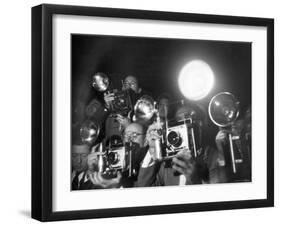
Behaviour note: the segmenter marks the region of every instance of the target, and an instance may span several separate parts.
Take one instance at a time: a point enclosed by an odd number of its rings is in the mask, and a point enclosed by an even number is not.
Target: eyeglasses
[[[127,141],[134,141],[132,142],[136,141],[139,136],[144,135],[145,134],[134,132],[132,133],[124,134],[124,140]]]
[[[126,81],[124,83],[125,88],[126,87],[135,87],[137,84],[137,82],[133,81],[130,82]]]
[[[72,153],[72,158],[75,158],[80,157],[84,158],[88,157],[88,154],[83,153],[81,154],[76,153]]]

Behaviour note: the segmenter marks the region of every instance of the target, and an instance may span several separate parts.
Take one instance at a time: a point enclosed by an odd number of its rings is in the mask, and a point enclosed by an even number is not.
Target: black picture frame
[[[195,14],[183,13],[152,11],[89,7],[43,4],[32,8],[32,218],[42,221],[71,220],[75,219],[98,218],[130,216],[140,215],[161,214],[201,211],[236,209],[264,207],[269,207],[274,206],[274,19],[259,18]],[[103,209],[89,210],[77,210],[61,212],[54,212],[52,209],[52,202],[53,198],[52,193],[52,128],[53,95],[52,62],[52,19],[54,14],[92,16],[118,18],[175,21],[219,24],[257,26],[267,27],[267,198],[255,200],[219,202],[187,204],[173,204],[169,205]]]

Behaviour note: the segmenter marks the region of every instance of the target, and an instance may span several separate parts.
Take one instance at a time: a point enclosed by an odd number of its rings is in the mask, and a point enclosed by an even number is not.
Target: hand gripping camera
[[[185,112],[180,118],[176,118],[172,120],[165,119],[164,124],[162,127],[162,131],[159,132],[162,138],[156,141],[155,150],[156,159],[161,160],[167,160],[175,156],[179,151],[184,150],[190,150],[194,158],[198,157],[198,153],[196,139],[197,141],[196,132],[197,128],[199,129],[195,118],[195,111],[191,111],[189,112]],[[159,119],[159,113],[157,117]]]
[[[113,91],[109,91],[109,93],[113,93],[114,95],[114,99],[112,102],[111,101],[110,108],[112,112],[120,114],[124,116],[127,116],[130,110],[132,110],[132,104],[129,92],[130,91],[126,90],[120,91],[116,89],[111,90]]]
[[[227,92],[223,92],[214,96],[211,100],[209,104],[209,114],[210,118],[215,125],[219,126],[222,134],[224,134],[221,139],[217,141],[217,145],[219,150],[224,157],[224,164],[231,167],[231,173],[233,176],[233,180],[242,180],[250,178],[250,153],[251,149],[250,144],[251,140],[247,132],[245,135],[242,133],[243,125],[241,120],[237,120],[240,110],[239,106],[239,102],[233,94]]]

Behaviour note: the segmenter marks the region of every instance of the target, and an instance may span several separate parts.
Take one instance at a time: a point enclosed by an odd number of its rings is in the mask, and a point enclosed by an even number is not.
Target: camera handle
[[[133,144],[131,140],[129,143],[129,148],[128,153],[129,161],[128,170],[129,170],[128,174],[130,174],[127,176],[131,177],[135,175],[136,173],[133,162]]]
[[[132,141],[130,141],[129,144],[129,154],[128,152],[129,156],[129,177],[133,176],[132,175]]]
[[[155,140],[155,158],[157,161],[161,161],[163,160],[162,149],[162,144],[166,143],[165,142],[165,140],[163,132],[165,132],[162,127],[160,118],[159,111],[156,107],[156,102],[154,102],[154,112],[156,115],[156,119],[155,121],[161,129],[158,129],[157,131],[160,136],[161,133],[161,137]],[[165,120],[164,122],[166,128],[167,126],[167,119],[165,115]]]
[[[195,159],[197,156],[197,150],[195,140],[194,129],[195,128],[191,127],[191,131],[192,141],[194,148],[193,146],[194,154]]]
[[[103,149],[103,145],[101,142],[99,146],[99,151],[97,152],[98,156],[98,172],[103,173],[104,171],[105,166],[104,161],[103,154],[104,156]]]
[[[237,172],[236,167],[234,155],[233,143],[232,138],[232,134],[229,134],[228,137],[229,137],[230,151],[231,156],[232,166],[233,173],[236,173]]]

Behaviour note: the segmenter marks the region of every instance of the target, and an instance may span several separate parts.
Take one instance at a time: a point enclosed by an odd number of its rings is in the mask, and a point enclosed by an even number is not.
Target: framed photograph
[[[274,206],[274,19],[135,10],[42,4],[32,8],[32,217],[41,221],[47,221],[157,214],[264,207]]]

